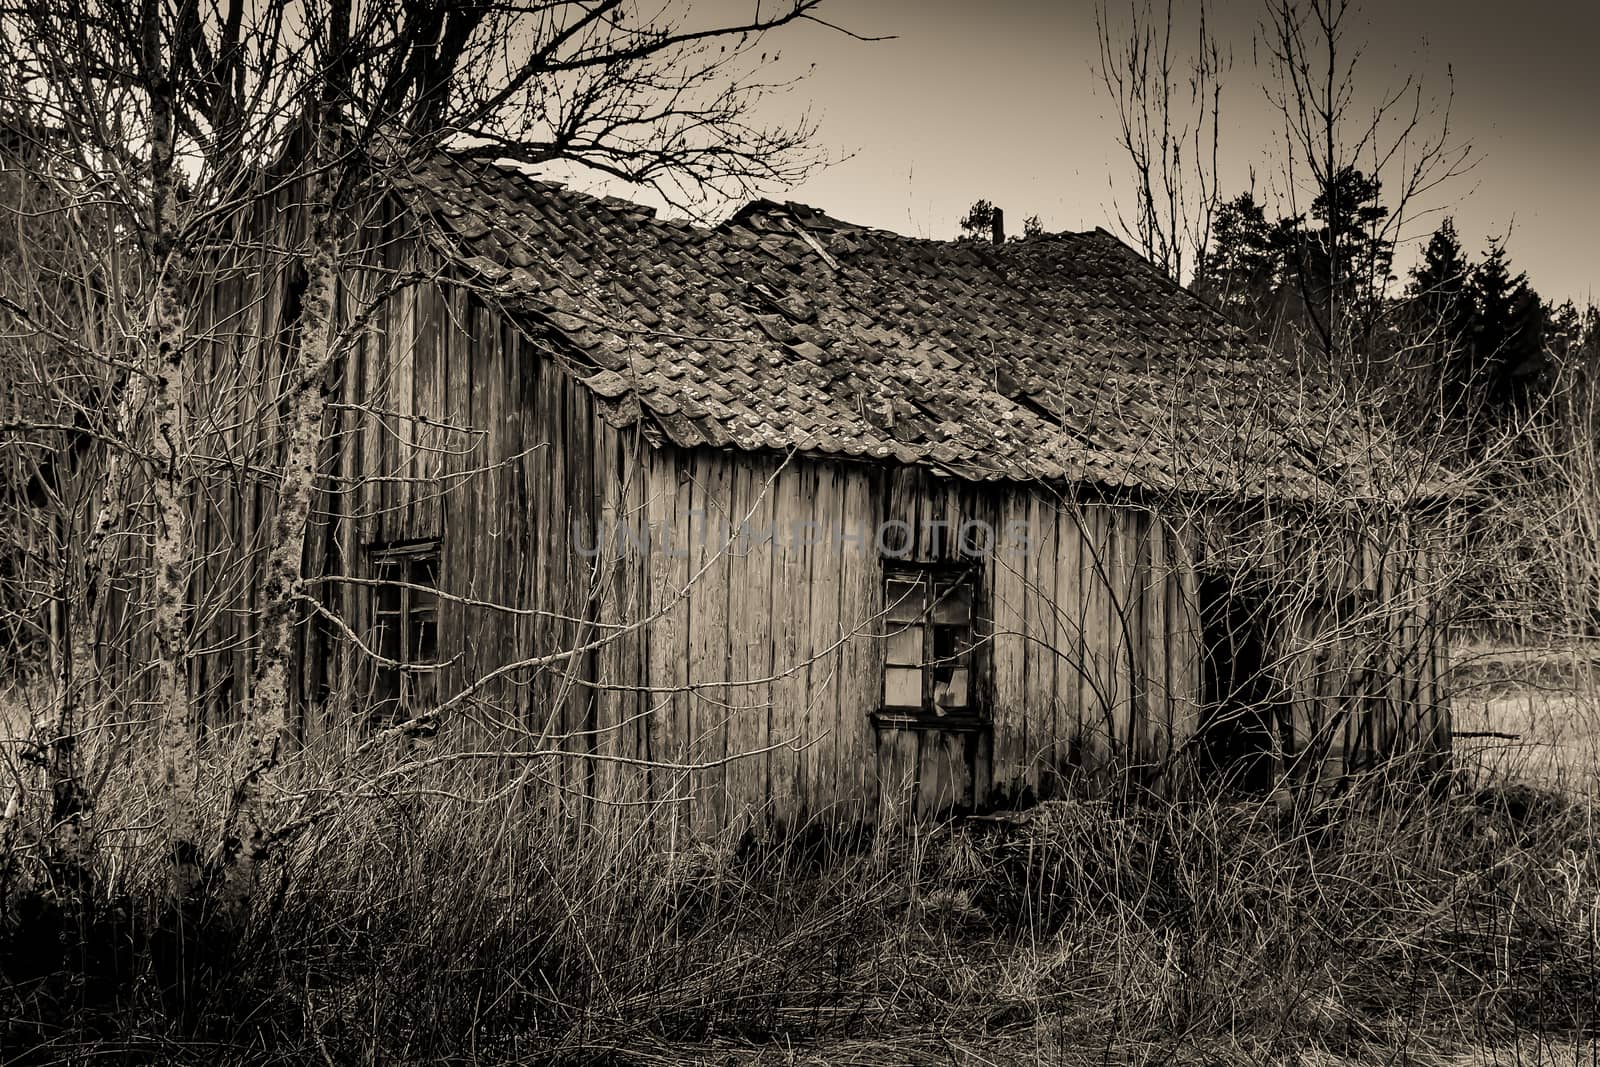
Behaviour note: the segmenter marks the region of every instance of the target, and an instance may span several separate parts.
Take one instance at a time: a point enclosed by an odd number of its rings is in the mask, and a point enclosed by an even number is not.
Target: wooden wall
[[[1194,652],[1192,578],[1176,535],[1142,509],[1059,500],[1045,492],[960,482],[912,469],[670,448],[634,454],[645,472],[634,495],[654,539],[634,617],[654,620],[644,634],[644,702],[603,694],[602,727],[642,715],[647,734],[638,740],[653,758],[694,768],[671,773],[672,792],[693,793],[696,816],[718,824],[754,807],[783,823],[820,815],[869,820],[899,807],[923,812],[977,807],[1047,795],[1073,770],[1114,763],[1153,775],[1194,727],[1199,664]],[[887,522],[917,531],[912,558],[946,562],[961,556],[954,531],[976,522],[1000,537],[993,551],[978,558],[978,695],[993,727],[982,732],[875,726],[871,715],[881,704],[884,653],[883,560],[876,542]],[[633,658],[602,659],[601,684],[630,684]],[[1026,528],[1029,544],[1005,535]],[[736,536],[747,517],[754,537]],[[704,764],[756,752],[714,768]],[[707,515],[725,520],[705,531]]]
[[[851,461],[651,446],[635,429],[610,426],[545,344],[444,277],[394,292],[366,325],[327,414],[323,486],[306,563],[326,610],[361,640],[371,640],[371,589],[363,584],[372,545],[436,537],[442,542],[439,693],[455,695],[446,729],[569,754],[545,761],[574,803],[615,802],[665,810],[691,831],[752,822],[861,821],[1025,801],[1061,791],[1070,777],[1115,774],[1154,784],[1172,780],[1201,719],[1198,574],[1207,543],[1191,521],[1052,487],[961,482],[924,470]],[[980,563],[978,688],[990,727],[981,731],[880,728],[883,563],[875,536],[891,520],[916,530],[915,558],[948,561],[960,551],[949,531],[980,522],[998,539]],[[1317,750],[1322,764],[1441,736],[1440,629],[1417,592],[1427,555],[1411,550],[1364,572],[1383,598],[1406,604],[1398,622],[1358,669],[1329,670],[1327,659],[1297,658],[1293,712],[1284,724],[1285,756]],[[251,612],[271,497],[247,468],[206,486],[198,534],[207,561],[196,585],[215,601],[197,674],[219,708],[238,700],[252,651]],[[340,625],[309,615],[304,628],[301,680],[307,744],[361,730],[361,694],[372,674]],[[263,299],[242,300],[238,348],[219,348],[213,371],[222,378],[251,366],[262,391],[237,387],[239,449],[269,458],[274,447],[271,349],[248,339],[271,336],[277,285]],[[415,244],[380,226],[374,254],[386,272],[427,268]],[[776,538],[736,536],[743,522]],[[371,284],[352,279],[352,308]],[[1311,611],[1301,621],[1312,629],[1328,620]],[[1026,529],[1026,550],[1006,533]]]

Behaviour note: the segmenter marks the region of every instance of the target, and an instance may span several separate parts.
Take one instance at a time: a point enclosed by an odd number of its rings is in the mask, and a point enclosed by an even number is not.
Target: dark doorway
[[[1198,741],[1202,765],[1209,777],[1239,789],[1264,792],[1273,785],[1272,727],[1275,717],[1276,687],[1271,674],[1268,647],[1271,617],[1266,598],[1246,588],[1237,578],[1215,573],[1201,575],[1199,593],[1202,630],[1202,707]]]

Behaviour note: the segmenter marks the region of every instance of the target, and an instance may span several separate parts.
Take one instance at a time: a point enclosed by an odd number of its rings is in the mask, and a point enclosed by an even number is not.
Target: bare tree
[[[1472,145],[1456,140],[1450,122],[1451,91],[1441,101],[1430,98],[1416,74],[1372,97],[1362,86],[1358,68],[1365,46],[1349,38],[1358,11],[1354,0],[1273,0],[1261,26],[1272,72],[1267,94],[1282,118],[1281,194],[1296,228],[1302,262],[1296,274],[1314,348],[1336,366],[1370,377],[1375,359],[1373,346],[1390,281],[1390,254],[1410,223],[1426,212],[1428,195],[1472,166]]]
[[[168,831],[178,857],[234,858],[246,870],[262,839],[258,785],[275,768],[290,709],[292,636],[305,594],[302,563],[332,382],[386,289],[355,296],[337,281],[360,258],[364,195],[381,172],[440,146],[535,165],[563,161],[655,188],[677,202],[795,179],[816,162],[808,123],[762,126],[754,111],[771,90],[771,34],[815,16],[820,0],[790,0],[723,21],[681,4],[642,9],[613,0],[518,3],[359,5],[336,0],[183,0],[177,4],[26,0],[0,13],[0,104],[20,145],[6,168],[35,195],[10,221],[24,255],[54,257],[71,271],[12,274],[3,307],[9,343],[34,355],[17,366],[41,401],[8,421],[4,449],[20,457],[12,469],[60,462],[68,449],[93,442],[93,501],[50,499],[23,508],[60,532],[38,584],[63,651],[56,658],[60,680],[43,731],[56,783],[83,781],[75,743],[86,727],[77,709],[92,691],[111,702],[127,699],[126,682],[148,683],[163,782]],[[198,695],[193,691],[192,644],[214,606],[196,583],[206,566],[191,520],[220,477],[257,481],[273,499],[255,655],[243,702],[251,747],[215,846],[194,805]],[[299,272],[275,331],[289,352],[274,404],[243,409],[217,393],[204,355],[231,344],[237,324],[221,329],[209,311],[220,268],[254,257],[267,270]],[[307,224],[290,229],[290,247],[265,247],[248,222],[261,205],[282,203],[288,190]],[[150,664],[147,678],[107,680],[111,662]],[[43,201],[67,224],[42,229],[26,205]],[[76,301],[63,303],[47,282],[65,276]],[[238,411],[257,410],[262,423],[241,434]]]
[[[1118,124],[1118,141],[1131,167],[1133,203],[1116,205],[1119,225],[1145,255],[1176,281],[1198,271],[1211,241],[1211,229],[1219,202],[1217,173],[1223,81],[1232,61],[1209,27],[1205,4],[1198,5],[1197,35],[1192,53],[1175,44],[1176,21],[1173,0],[1168,0],[1159,15],[1150,0],[1130,0],[1125,25],[1114,25],[1107,6],[1098,4],[1095,10],[1100,56],[1096,74],[1112,100]]]

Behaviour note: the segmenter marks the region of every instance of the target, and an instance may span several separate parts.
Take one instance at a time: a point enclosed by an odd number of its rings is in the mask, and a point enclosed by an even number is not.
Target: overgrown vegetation
[[[1270,799],[1098,797],[1050,802],[1025,817],[886,831],[869,841],[806,831],[778,840],[676,845],[623,811],[579,829],[541,788],[498,792],[481,768],[434,762],[366,796],[341,796],[258,871],[259,886],[239,911],[202,890],[183,900],[169,895],[162,843],[126,817],[155,802],[133,766],[120,771],[99,809],[101,847],[86,878],[49,864],[33,824],[7,845],[4,889],[5,1059],[23,1063],[82,1058],[211,1062],[683,1062],[701,1055],[816,1054],[825,1062],[990,1055],[1260,1063],[1320,1051],[1357,1060],[1425,1061],[1476,1041],[1498,1044],[1533,1031],[1567,1038],[1590,1032],[1600,983],[1600,863],[1592,807],[1552,793],[1456,779],[1444,796],[1394,789],[1371,777],[1338,799],[1289,808]],[[208,784],[206,822],[220,819],[221,775]]]

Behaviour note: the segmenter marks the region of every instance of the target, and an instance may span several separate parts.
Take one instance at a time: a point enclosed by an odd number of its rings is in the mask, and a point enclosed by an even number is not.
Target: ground
[[[213,953],[223,1031],[187,1034],[183,1062],[248,1062],[263,1041],[309,1054],[281,1062],[412,1061],[771,1065],[1236,1064],[1594,1067],[1600,1060],[1600,873],[1592,806],[1551,797],[1600,795],[1600,659],[1585,649],[1533,650],[1463,643],[1456,651],[1458,764],[1481,773],[1437,803],[1416,798],[1297,812],[1252,797],[1148,805],[1094,797],[1046,802],[1011,824],[975,823],[908,831],[818,854],[734,847],[668,852],[644,839],[595,850],[528,809],[512,821],[504,804],[444,803],[478,778],[418,779],[415,794],[388,805],[352,795],[283,861],[285,894],[257,918],[259,941],[196,942]],[[55,974],[0,1013],[27,1017],[45,1052],[82,1048],[83,1023],[51,1014],[79,996],[74,947]],[[149,996],[161,974],[116,995],[146,1009],[124,1036],[166,1042],[180,1022]],[[107,871],[141,908],[159,903],[141,866],[131,861]],[[0,720],[20,728],[29,709],[0,700]],[[11,945],[29,943],[25,924],[0,924]],[[135,931],[154,946],[169,935],[161,928]],[[234,1018],[236,1004],[271,1005]]]
[[[1451,654],[1457,682],[1452,704],[1457,753],[1461,763],[1541,785],[1590,796],[1600,794],[1600,645],[1532,648],[1462,641]]]

